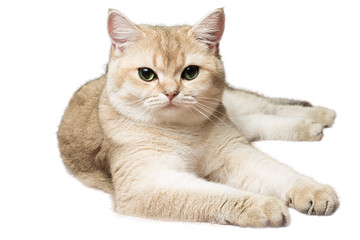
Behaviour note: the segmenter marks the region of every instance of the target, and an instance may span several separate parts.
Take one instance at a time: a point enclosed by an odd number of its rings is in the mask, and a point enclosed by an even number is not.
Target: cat
[[[63,161],[68,170],[87,186],[103,190],[113,196],[115,211],[121,214],[156,219],[182,221],[200,221],[249,227],[286,226],[290,223],[289,206],[303,213],[319,215],[331,215],[339,206],[338,196],[330,186],[318,183],[269,157],[252,146],[251,141],[268,139],[302,141],[319,141],[322,137],[323,128],[332,126],[336,115],[334,111],[321,107],[315,107],[305,101],[265,97],[258,94],[231,87],[226,83],[224,69],[219,52],[219,43],[224,32],[225,18],[223,9],[215,9],[193,26],[184,25],[171,27],[163,26],[136,25],[118,10],[109,10],[107,26],[112,45],[106,74],[83,85],[73,96],[64,114],[58,132],[59,147]]]

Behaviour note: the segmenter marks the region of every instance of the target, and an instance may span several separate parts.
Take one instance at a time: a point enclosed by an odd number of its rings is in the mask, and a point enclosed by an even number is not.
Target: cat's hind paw
[[[304,119],[295,127],[295,131],[297,134],[297,140],[302,141],[319,141],[322,139],[323,135],[323,130],[325,126],[311,119]]]
[[[334,123],[336,116],[336,112],[332,110],[322,107],[312,107],[308,117],[315,120],[316,122],[321,124],[325,126],[326,127],[331,127]]]

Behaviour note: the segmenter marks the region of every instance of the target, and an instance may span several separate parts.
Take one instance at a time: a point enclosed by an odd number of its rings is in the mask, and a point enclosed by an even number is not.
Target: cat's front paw
[[[331,127],[333,124],[335,120],[336,116],[336,112],[332,110],[322,107],[312,107],[308,117],[315,120],[316,122],[321,124],[327,127]]]
[[[283,202],[276,198],[258,195],[253,196],[249,197],[242,201],[235,203],[233,208],[230,214],[232,220],[231,223],[241,226],[252,227],[276,227],[285,226],[290,223],[290,217],[288,209]]]
[[[312,184],[300,184],[289,191],[288,196],[289,206],[294,208],[301,212],[311,215],[330,215],[335,212],[339,205],[339,201],[336,193],[330,186],[317,184],[316,183]]]
[[[304,119],[295,127],[295,131],[297,134],[297,140],[302,141],[319,141],[323,138],[323,133],[324,125],[321,124],[311,119]]]

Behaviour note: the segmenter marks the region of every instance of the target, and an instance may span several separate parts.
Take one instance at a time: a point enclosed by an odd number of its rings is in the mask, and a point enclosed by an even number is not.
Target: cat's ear
[[[123,14],[117,10],[109,9],[108,16],[107,29],[108,27],[108,33],[112,42],[113,48],[114,50],[118,50],[122,51],[128,46],[135,42],[142,33],[142,31]]]
[[[219,8],[211,12],[207,15],[199,22],[189,31],[189,34],[193,35],[196,39],[208,45],[210,49],[213,49],[218,50],[219,43],[222,37],[224,31],[225,23],[225,16],[223,8]]]

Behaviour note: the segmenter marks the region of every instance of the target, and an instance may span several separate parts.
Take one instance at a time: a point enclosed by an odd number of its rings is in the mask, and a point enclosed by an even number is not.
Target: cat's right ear
[[[123,14],[117,10],[109,9],[108,16],[107,29],[108,27],[108,33],[112,42],[113,50],[116,51],[124,51],[126,47],[130,45],[135,42],[142,33],[142,31]]]
[[[222,37],[224,31],[225,23],[225,16],[223,8],[219,8],[211,12],[206,16],[189,31],[189,34],[194,36],[197,40],[208,45],[209,49],[218,51],[219,45],[219,43]]]

